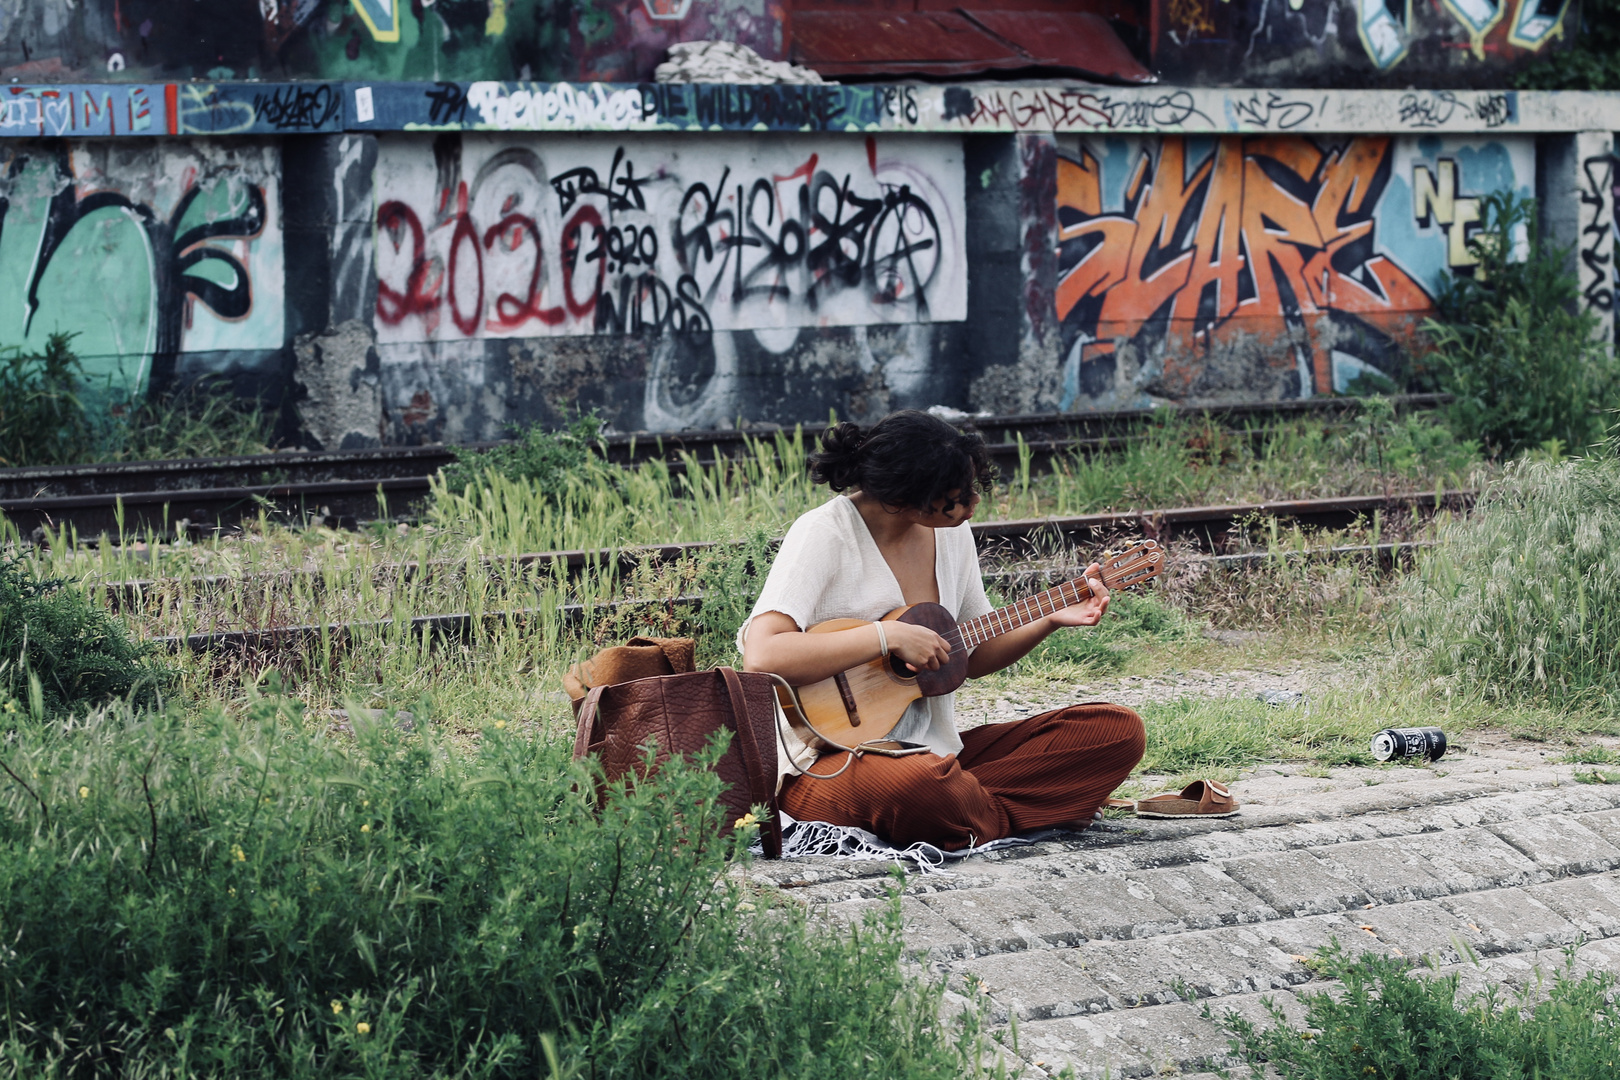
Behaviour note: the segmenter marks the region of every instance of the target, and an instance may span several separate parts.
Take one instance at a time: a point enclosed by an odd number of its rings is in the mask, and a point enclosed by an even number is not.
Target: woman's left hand
[[[1092,563],[1086,570],[1083,575],[1092,592],[1090,597],[1078,604],[1056,611],[1046,617],[1052,626],[1094,626],[1099,622],[1108,609],[1110,593],[1102,581],[1100,564]]]

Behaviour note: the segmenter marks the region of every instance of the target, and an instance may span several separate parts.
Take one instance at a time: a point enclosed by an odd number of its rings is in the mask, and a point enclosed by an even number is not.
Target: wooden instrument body
[[[970,647],[1032,622],[1046,614],[1079,603],[1091,595],[1091,586],[1082,578],[960,624],[938,603],[921,603],[898,608],[884,616],[884,621],[899,621],[925,626],[939,634],[951,647],[950,659],[936,671],[913,672],[896,656],[875,659],[820,682],[795,688],[778,687],[778,698],[793,730],[809,745],[823,751],[858,749],[862,745],[886,740],[913,701],[954,691],[966,678]],[[1122,553],[1106,553],[1099,562],[1101,580],[1110,590],[1132,587],[1159,575],[1164,565],[1164,552],[1154,540],[1141,540]],[[828,633],[868,625],[868,619],[833,619],[811,626],[807,633]]]
[[[825,749],[851,749],[863,743],[887,739],[913,701],[924,697],[939,696],[956,690],[966,680],[968,652],[961,648],[959,626],[943,606],[933,603],[923,603],[897,608],[884,616],[883,621],[900,621],[929,627],[953,645],[952,657],[936,671],[913,672],[896,656],[875,659],[826,680],[796,688],[799,716],[795,718],[793,704],[783,701],[794,728],[812,745],[823,744]],[[807,633],[828,633],[869,625],[870,620],[836,619],[812,625]]]

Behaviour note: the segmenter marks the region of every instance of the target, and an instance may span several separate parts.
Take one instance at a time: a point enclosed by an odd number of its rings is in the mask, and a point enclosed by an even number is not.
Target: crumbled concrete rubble
[[[1464,993],[1497,984],[1510,994],[1562,969],[1572,948],[1574,973],[1620,970],[1620,785],[1580,784],[1557,748],[1495,735],[1469,734],[1437,763],[1331,769],[1284,763],[1250,769],[1231,786],[1244,811],[1232,820],[1177,821],[1119,818],[1056,839],[968,858],[943,873],[909,873],[901,902],[911,962],[948,978],[955,1008],[980,998],[1001,1031],[1003,1061],[1038,1078],[1072,1065],[1080,1077],[1198,1076],[1232,1064],[1224,1031],[1200,1015],[1203,1004],[1265,1024],[1268,998],[1296,1025],[1305,1012],[1300,995],[1335,989],[1307,960],[1334,939],[1348,951],[1431,958],[1441,973],[1458,972]],[[752,864],[752,877],[838,922],[851,921],[884,902],[892,868],[887,862],[805,859]],[[1309,691],[1326,672],[1276,671],[1185,675],[1173,689],[1122,679],[1096,696],[1138,701],[1180,692],[1251,695],[1267,686]],[[1000,696],[968,704],[966,722],[1010,719],[1051,705]]]
[[[779,61],[767,61],[749,47],[726,41],[696,41],[673,44],[668,49],[669,59],[655,69],[655,81],[663,83],[816,84],[823,84],[822,76],[811,69]]]

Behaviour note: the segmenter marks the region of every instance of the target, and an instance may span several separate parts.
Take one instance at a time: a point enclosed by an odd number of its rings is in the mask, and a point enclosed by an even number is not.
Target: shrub
[[[73,334],[51,334],[42,353],[26,355],[15,349],[0,350],[0,467],[73,464],[101,461],[162,459],[256,453],[266,451],[274,418],[255,403],[234,396],[217,378],[206,377],[169,392],[147,396],[137,402],[111,387],[86,391],[82,363],[70,347]]]
[[[603,423],[594,412],[577,418],[565,429],[558,431],[547,430],[539,424],[513,430],[515,440],[482,450],[454,447],[456,461],[442,470],[443,481],[451,492],[459,493],[493,473],[509,481],[530,481],[545,495],[554,498],[565,486],[569,476],[591,474],[592,480],[605,481],[609,475],[591,448],[599,439]]]
[[[704,768],[669,767],[652,783],[610,786],[603,811],[595,812],[596,778],[560,746],[488,727],[471,751],[384,723],[360,724],[351,743],[307,732],[296,705],[278,697],[250,700],[245,716],[112,713],[21,734],[4,758],[13,778],[0,791],[0,971],[8,996],[0,1059],[25,1076],[414,1077],[925,1077],[974,1075],[974,1023],[940,1019],[941,990],[908,983],[899,967],[898,908],[845,934],[819,929],[728,872],[752,829],[717,839],[719,778]]]
[[[1548,51],[1517,76],[1514,83],[1521,88],[1559,90],[1620,90],[1620,0],[1581,0],[1578,26],[1569,26],[1570,16],[1566,15],[1566,33],[1573,31],[1574,40],[1571,47]]]
[[[275,414],[264,409],[260,401],[240,398],[217,376],[205,376],[168,392],[148,396],[139,403],[115,402],[108,416],[99,457],[104,460],[152,460],[193,457],[211,457],[263,453],[270,449]]]
[[[20,559],[0,555],[0,689],[0,698],[24,702],[37,717],[80,711],[122,697],[137,705],[151,704],[170,679],[169,672],[151,659],[150,649],[131,641],[122,622],[92,603],[80,586],[61,579],[37,579]]]
[[[68,346],[73,335],[58,333],[50,336],[42,353],[25,355],[15,348],[0,351],[0,467],[73,463],[84,459],[92,447],[93,433],[78,393],[82,372],[80,361]]]
[[[1555,1077],[1559,1080],[1608,1080],[1620,1067],[1620,1008],[1613,1000],[1614,977],[1596,972],[1577,981],[1558,973],[1547,999],[1531,1008],[1526,999],[1502,1004],[1493,992],[1457,1001],[1458,975],[1411,977],[1409,963],[1371,953],[1349,960],[1336,945],[1318,954],[1325,974],[1343,980],[1343,994],[1305,994],[1307,1032],[1288,1027],[1279,1008],[1271,1011],[1275,1025],[1265,1032],[1235,1014],[1225,1017],[1233,1051],[1252,1067],[1252,1077],[1279,1076],[1286,1080],[1365,1080],[1370,1077],[1404,1080],[1526,1080]]]
[[[1558,705],[1590,704],[1620,696],[1620,571],[1620,462],[1609,456],[1558,462],[1518,462],[1484,492],[1472,517],[1443,526],[1439,543],[1407,581],[1397,629],[1435,671],[1492,698],[1546,697]]]
[[[1481,230],[1468,244],[1479,261],[1474,277],[1451,277],[1438,300],[1440,317],[1424,323],[1436,347],[1430,358],[1442,388],[1455,396],[1448,412],[1454,429],[1465,438],[1477,438],[1495,453],[1510,456],[1527,449],[1581,450],[1603,440],[1604,410],[1613,406],[1620,383],[1620,369],[1595,334],[1598,317],[1579,308],[1578,279],[1565,267],[1566,252],[1542,246],[1536,233],[1534,203],[1509,193],[1494,193],[1483,200]],[[1522,261],[1513,261],[1515,235],[1522,226],[1529,240],[1529,256]]]

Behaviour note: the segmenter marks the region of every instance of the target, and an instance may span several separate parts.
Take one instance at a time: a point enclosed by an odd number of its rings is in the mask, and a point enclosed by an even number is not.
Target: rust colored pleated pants
[[[1065,822],[1087,821],[1142,758],[1146,742],[1142,719],[1128,707],[1094,703],[1064,708],[1019,721],[987,725],[962,732],[964,749],[956,756],[921,754],[906,757],[860,756],[837,778],[791,777],[784,783],[780,805],[796,819],[862,827],[902,847],[921,840],[950,851]],[[836,773],[849,760],[847,751],[820,757],[811,769],[820,774]]]

